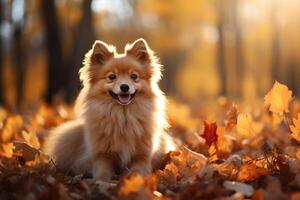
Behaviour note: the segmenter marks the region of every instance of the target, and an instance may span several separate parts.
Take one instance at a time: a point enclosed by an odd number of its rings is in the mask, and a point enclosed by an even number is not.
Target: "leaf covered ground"
[[[180,199],[300,199],[300,103],[285,85],[276,82],[263,99],[249,103],[235,103],[224,97],[220,97],[217,102],[209,106],[193,105],[187,106],[170,99],[168,109],[168,114],[171,125],[170,131],[179,145],[179,150],[165,154],[165,166],[146,177],[133,173],[110,182],[95,181],[88,176],[80,174],[62,173],[56,167],[52,159],[43,153],[42,146],[49,129],[66,121],[72,119],[73,115],[71,106],[60,104],[51,107],[43,104],[35,108],[28,109],[20,115],[0,107],[0,199]]]

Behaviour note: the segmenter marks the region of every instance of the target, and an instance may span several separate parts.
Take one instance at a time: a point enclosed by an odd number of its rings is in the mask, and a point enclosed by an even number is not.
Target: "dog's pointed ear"
[[[103,63],[114,55],[114,51],[115,51],[114,47],[107,44],[99,40],[96,40],[93,45],[92,50],[92,56],[91,54],[92,62],[95,64],[103,64]]]
[[[126,55],[127,55],[131,56],[135,58],[140,62],[143,64],[146,63],[150,63],[151,59],[152,50],[149,47],[147,43],[144,39],[140,38],[141,39],[138,39],[131,44],[127,44],[125,47],[125,49]]]

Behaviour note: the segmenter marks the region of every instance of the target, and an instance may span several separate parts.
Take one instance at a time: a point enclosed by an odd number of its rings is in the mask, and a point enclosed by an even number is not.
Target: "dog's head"
[[[92,97],[99,98],[102,100],[110,100],[112,99],[121,105],[129,105],[132,101],[139,96],[148,97],[152,96],[152,87],[156,85],[161,76],[160,67],[155,56],[144,39],[139,39],[131,44],[126,44],[124,54],[117,54],[115,49],[116,48],[101,41],[96,41],[90,51],[86,55],[84,62],[84,66],[80,71],[80,77],[83,82],[84,86],[89,88],[90,94]]]

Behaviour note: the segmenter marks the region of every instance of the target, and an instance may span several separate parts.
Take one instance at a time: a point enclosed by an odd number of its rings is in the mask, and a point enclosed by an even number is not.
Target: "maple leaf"
[[[262,124],[253,121],[253,120],[252,116],[249,114],[241,114],[238,116],[237,123],[237,130],[238,136],[240,139],[251,138],[256,135],[260,132],[261,132],[262,128],[263,128]]]
[[[206,142],[204,143],[209,146],[210,146],[218,140],[217,130],[217,126],[216,122],[211,122],[211,123],[207,121],[205,121],[203,122],[204,126],[204,130],[202,135],[205,139]]]
[[[269,107],[270,111],[274,113],[282,114],[284,112],[288,113],[289,111],[289,104],[292,99],[292,93],[287,86],[276,81],[275,82],[272,88],[269,92],[264,98],[264,102],[265,106]]]
[[[292,133],[291,136],[298,141],[300,141],[300,113],[298,113],[298,115],[297,120],[295,117],[293,120],[293,124],[295,125],[290,125],[290,129]]]

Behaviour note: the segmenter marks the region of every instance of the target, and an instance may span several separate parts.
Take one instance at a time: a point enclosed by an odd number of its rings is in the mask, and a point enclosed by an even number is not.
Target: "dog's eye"
[[[130,76],[132,80],[136,80],[134,81],[138,80],[138,75],[136,74],[131,74],[131,76]]]
[[[116,79],[117,78],[115,74],[111,74],[106,78],[111,81]]]

